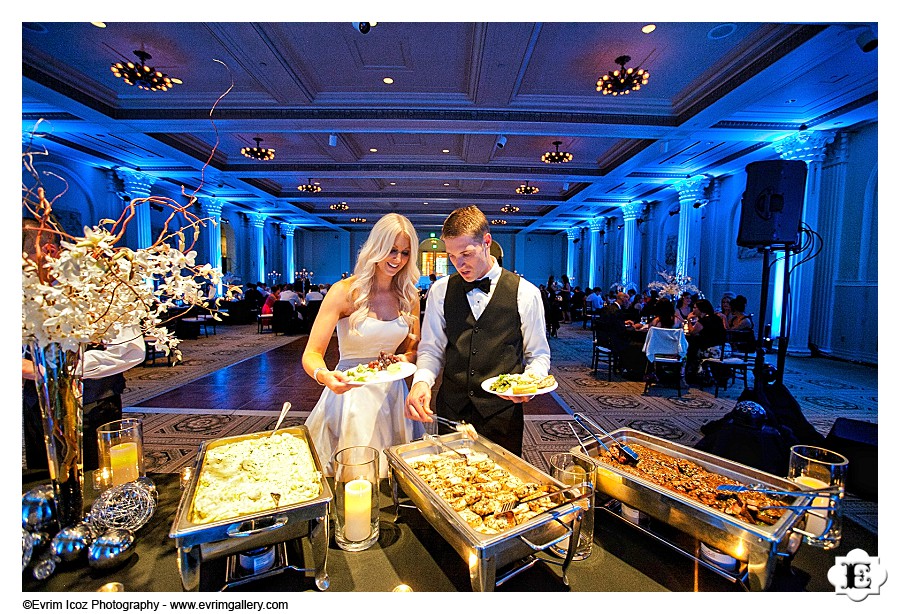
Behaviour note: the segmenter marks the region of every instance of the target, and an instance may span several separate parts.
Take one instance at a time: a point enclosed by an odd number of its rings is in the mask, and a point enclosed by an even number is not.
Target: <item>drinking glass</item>
[[[335,527],[335,541],[340,548],[346,551],[359,551],[367,549],[379,539],[379,451],[375,448],[363,446],[355,446],[342,449],[335,453],[333,465],[335,469],[334,483],[335,487],[334,513]]]
[[[840,454],[816,446],[796,445],[791,448],[788,478],[799,484],[813,488],[837,488],[837,493],[815,497],[811,505],[813,509],[806,512],[806,521],[803,539],[805,543],[828,550],[838,547],[841,538],[842,520],[842,507],[848,463],[847,459]]]
[[[143,455],[142,436],[142,423],[140,419],[130,418],[113,421],[102,425],[97,429],[99,464],[99,471],[104,476],[109,476],[109,485],[116,486],[136,480],[145,475]]]
[[[568,453],[558,453],[551,456],[549,460],[551,471],[551,476],[568,486],[581,485],[581,489],[575,491],[579,494],[588,496],[578,502],[584,509],[578,543],[572,560],[582,560],[590,557],[592,550],[594,526],[594,487],[597,465],[594,460],[580,454]],[[551,546],[551,551],[560,556],[565,556],[569,546],[568,539]]]

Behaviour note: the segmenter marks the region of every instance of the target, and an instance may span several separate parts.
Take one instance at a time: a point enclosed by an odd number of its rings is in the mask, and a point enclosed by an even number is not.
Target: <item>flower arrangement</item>
[[[697,286],[692,283],[692,277],[680,274],[673,274],[666,271],[659,271],[658,275],[663,278],[663,281],[653,281],[648,284],[648,290],[657,290],[661,297],[665,296],[674,301],[680,297],[684,292],[688,292],[693,295],[696,294],[702,294]]]
[[[27,245],[22,259],[23,291],[22,322],[23,342],[43,347],[58,343],[63,351],[73,351],[85,344],[108,344],[125,330],[140,331],[155,347],[180,360],[179,341],[166,327],[165,313],[179,302],[212,311],[213,318],[220,319],[205,297],[205,284],[219,284],[222,274],[208,264],[198,265],[193,247],[199,237],[200,228],[215,221],[201,218],[189,211],[197,196],[188,194],[188,203],[182,206],[170,198],[155,196],[132,199],[117,220],[103,219],[92,227],[84,227],[82,236],[71,236],[56,224],[52,215],[53,201],[48,199],[34,165],[34,156],[47,153],[27,150],[23,153],[23,166],[35,180],[34,186],[23,185],[23,207],[34,217],[32,245]],[[150,247],[133,249],[120,245],[129,221],[134,217],[136,208],[146,201],[168,208],[169,214],[160,234]],[[233,296],[236,288],[228,286],[225,298]],[[176,229],[170,228],[179,221],[184,222]]]

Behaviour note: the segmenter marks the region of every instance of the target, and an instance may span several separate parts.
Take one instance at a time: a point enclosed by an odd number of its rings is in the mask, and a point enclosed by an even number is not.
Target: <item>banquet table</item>
[[[602,591],[744,591],[743,587],[716,574],[630,526],[619,517],[597,509],[593,553],[585,560],[573,562],[568,571],[569,587],[563,583],[559,566],[540,562],[496,588],[498,592],[535,591],[559,592]],[[346,552],[337,548],[332,538],[328,549],[327,568],[330,584],[326,592],[367,591],[390,591],[404,583],[416,591],[472,591],[467,565],[416,509],[402,508],[396,522],[388,481],[383,479],[381,491],[380,537],[376,544],[364,552]],[[179,474],[150,474],[160,493],[157,511],[147,524],[137,532],[136,553],[121,567],[107,571],[91,570],[85,562],[61,564],[53,575],[43,582],[33,578],[30,567],[23,573],[22,588],[25,592],[95,591],[108,582],[121,582],[127,592],[182,592],[175,547],[169,533],[181,494]],[[851,520],[844,519],[844,538],[839,548],[829,552],[802,545],[791,564],[778,567],[770,591],[835,591],[825,576],[837,556],[843,556],[853,548],[862,548],[871,556],[877,556],[877,537]],[[252,592],[317,591],[312,575],[290,570],[228,590]],[[215,584],[219,572],[224,580],[224,560],[212,561],[205,571]],[[23,477],[23,492],[47,480],[26,481]],[[86,499],[97,494],[86,493]]]

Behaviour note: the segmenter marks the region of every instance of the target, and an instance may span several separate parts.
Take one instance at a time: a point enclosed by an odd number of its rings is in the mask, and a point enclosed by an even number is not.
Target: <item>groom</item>
[[[531,396],[498,396],[484,391],[480,386],[484,380],[500,374],[530,372],[543,376],[549,374],[550,350],[546,337],[544,311],[540,291],[534,285],[515,274],[501,268],[489,251],[492,241],[487,220],[478,208],[470,206],[454,210],[444,222],[442,233],[448,256],[458,273],[434,282],[429,291],[417,361],[417,368],[406,404],[406,416],[415,421],[432,422],[431,390],[443,368],[443,376],[436,400],[437,415],[473,425],[479,433],[517,455],[521,455],[524,418],[522,403],[531,400]]]

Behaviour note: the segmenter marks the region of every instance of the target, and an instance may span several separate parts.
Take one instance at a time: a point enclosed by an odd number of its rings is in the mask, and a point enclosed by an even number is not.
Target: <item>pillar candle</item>
[[[826,529],[829,510],[825,509],[807,510],[806,517],[806,531],[816,536],[822,535]],[[828,488],[829,484],[817,479],[804,475],[794,477],[796,483],[816,489]],[[814,507],[821,507],[825,508],[829,507],[830,498],[826,496],[824,497],[816,497],[811,505]]]
[[[110,449],[110,462],[112,473],[112,484],[116,486],[139,479],[139,470],[138,448],[136,442],[127,442],[112,446]]]
[[[344,538],[349,541],[363,541],[371,535],[371,492],[372,486],[370,482],[364,479],[355,479],[346,484],[344,492]]]

